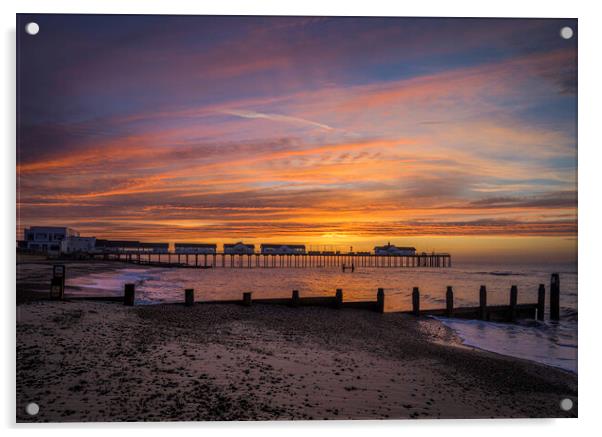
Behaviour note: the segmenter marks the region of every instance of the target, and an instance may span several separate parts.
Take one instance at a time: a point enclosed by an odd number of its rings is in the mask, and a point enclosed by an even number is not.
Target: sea
[[[183,302],[185,288],[195,289],[195,300],[241,299],[242,292],[252,291],[254,298],[289,297],[293,289],[299,290],[301,296],[334,296],[336,288],[342,288],[345,301],[375,300],[378,287],[385,290],[385,312],[411,310],[411,295],[413,287],[420,287],[421,309],[444,308],[446,286],[453,286],[455,306],[478,306],[480,285],[486,285],[488,293],[488,304],[508,304],[511,285],[518,286],[518,303],[535,303],[539,284],[546,285],[546,307],[549,303],[549,286],[551,273],[560,273],[560,292],[561,320],[556,322],[548,320],[549,309],[546,308],[546,321],[525,320],[512,324],[436,317],[440,322],[453,330],[465,345],[501,354],[534,361],[577,373],[577,344],[578,324],[577,295],[577,265],[513,265],[463,264],[456,262],[452,268],[379,268],[357,267],[352,274],[335,267],[301,268],[222,268],[205,269],[171,268],[138,266],[90,274],[69,279],[67,285],[78,287],[77,293],[88,295],[122,294],[124,283],[136,283],[136,304],[154,304],[166,302]]]

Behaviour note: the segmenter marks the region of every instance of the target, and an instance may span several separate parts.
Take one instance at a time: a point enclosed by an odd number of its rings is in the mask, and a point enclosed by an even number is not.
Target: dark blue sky
[[[18,15],[18,118],[21,209],[22,220],[72,224],[98,234],[127,233],[142,229],[139,236],[184,235],[216,235],[236,228],[232,235],[250,235],[261,222],[279,228],[286,237],[327,239],[339,234],[358,243],[378,233],[368,225],[375,214],[363,210],[366,199],[373,199],[382,224],[415,223],[416,235],[461,234],[498,235],[515,232],[531,236],[576,235],[576,159],[577,21],[568,19],[485,19],[62,15]],[[291,214],[248,212],[249,204],[288,209]],[[506,198],[505,207],[478,209],[473,202]],[[31,37],[22,30],[30,20],[40,24],[40,34]],[[558,35],[563,25],[573,27],[576,36],[567,41]],[[330,217],[326,207],[339,211],[340,220]],[[353,189],[348,202],[333,201]],[[259,175],[251,178],[249,167]]]

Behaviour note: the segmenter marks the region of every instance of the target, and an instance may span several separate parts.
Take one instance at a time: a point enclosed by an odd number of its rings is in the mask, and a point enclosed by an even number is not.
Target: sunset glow
[[[36,15],[41,29],[40,36],[20,39],[17,180],[18,236],[30,225],[68,226],[100,238],[177,242],[296,242],[366,250],[387,242],[416,246],[419,251],[448,251],[465,258],[494,257],[510,261],[527,255],[553,261],[573,260],[576,256],[577,219],[576,104],[577,41],[559,38],[559,28],[577,23],[570,20],[434,19],[267,17],[110,17],[85,16],[67,25],[68,16]]]

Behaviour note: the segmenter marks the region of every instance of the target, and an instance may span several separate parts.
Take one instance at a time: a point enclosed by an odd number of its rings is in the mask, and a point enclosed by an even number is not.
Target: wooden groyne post
[[[377,301],[376,308],[377,312],[382,313],[384,313],[385,297],[384,289],[382,288],[378,288],[377,295]]]
[[[185,289],[185,306],[193,306],[194,304],[194,289]]]
[[[555,273],[551,275],[550,294],[550,319],[557,322],[560,318],[560,293],[559,274]]]
[[[509,313],[509,320],[513,322],[516,320],[516,312],[517,300],[518,292],[517,287],[516,285],[512,285],[510,291]]]
[[[244,292],[243,295],[243,306],[247,306],[247,307],[251,306],[252,300],[252,292]]]
[[[487,290],[485,285],[481,285],[480,287],[479,294],[479,311],[480,319],[483,320],[487,320],[488,315],[487,312]]]
[[[418,287],[414,287],[412,293],[412,303],[413,313],[416,317],[420,315],[420,294],[419,289]]]
[[[133,283],[126,283],[124,287],[124,299],[123,301],[125,306],[134,306],[135,298],[135,284]]]
[[[447,286],[446,297],[446,316],[448,317],[452,317],[453,315],[453,305],[454,307],[453,298],[453,290],[451,286]]]
[[[542,321],[544,320],[545,302],[545,285],[543,284],[539,284],[538,294],[537,309],[537,320]]]
[[[298,290],[293,290],[292,293],[291,305],[294,307],[298,307],[300,303],[300,299],[299,292]]]
[[[53,275],[51,280],[50,291],[50,298],[54,298],[56,294],[56,298],[61,300],[64,298],[65,278],[66,271],[65,269],[65,265],[59,264],[53,265]]]
[[[335,300],[335,307],[338,308],[342,308],[343,302],[343,294],[342,289],[336,289]]]

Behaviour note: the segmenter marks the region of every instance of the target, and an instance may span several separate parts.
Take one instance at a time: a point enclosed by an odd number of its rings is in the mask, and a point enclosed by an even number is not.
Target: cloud
[[[151,239],[271,238],[314,239],[326,235],[345,235],[347,239],[392,236],[478,235],[575,237],[576,233],[576,125],[571,109],[574,104],[576,49],[545,36],[551,27],[557,39],[557,21],[464,20],[459,34],[457,20],[429,21],[370,19],[278,19],[238,17],[234,29],[227,18],[203,19],[207,26],[182,27],[178,18],[158,28],[152,23],[128,32],[118,26],[108,35],[97,29],[105,40],[80,39],[58,33],[53,41],[40,41],[51,54],[53,44],[62,43],[61,59],[47,67],[24,46],[21,56],[38,78],[24,74],[20,98],[18,174],[20,225],[41,224],[73,225],[84,234]],[[413,38],[402,38],[410,28]]]
[[[327,130],[333,130],[334,128],[325,124],[301,118],[277,114],[261,113],[259,112],[227,109],[221,111],[222,113],[248,119],[266,119],[274,121],[292,123],[297,123],[304,124],[316,127]]]

